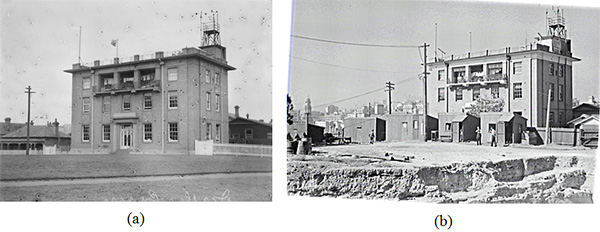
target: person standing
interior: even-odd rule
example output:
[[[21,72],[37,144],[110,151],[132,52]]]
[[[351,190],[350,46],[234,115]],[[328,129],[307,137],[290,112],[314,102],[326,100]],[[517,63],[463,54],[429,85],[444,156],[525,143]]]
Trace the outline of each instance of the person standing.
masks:
[[[375,135],[374,134],[374,130],[371,130],[371,133],[369,134],[370,144],[373,144],[374,143],[374,139]]]
[[[497,147],[496,134],[497,136],[496,132],[497,131],[493,128],[491,128],[491,146],[493,147]]]
[[[482,144],[481,141],[481,130],[479,126],[477,126],[475,133],[476,131],[476,137],[477,145],[481,145]]]

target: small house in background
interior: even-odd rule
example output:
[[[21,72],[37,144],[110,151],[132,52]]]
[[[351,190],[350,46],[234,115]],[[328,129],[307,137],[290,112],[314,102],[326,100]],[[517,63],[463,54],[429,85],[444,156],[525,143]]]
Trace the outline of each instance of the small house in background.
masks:
[[[357,142],[365,144],[369,144],[370,140],[369,136],[373,130],[375,136],[374,141],[386,141],[386,122],[384,119],[376,117],[366,117],[364,118],[348,118],[344,119],[344,137],[351,137],[352,142]]]
[[[30,149],[37,151],[31,154],[55,154],[57,150],[60,151],[70,151],[71,139],[70,135],[63,133],[59,131],[59,124],[55,119],[55,122],[44,125],[33,125],[29,127],[30,132],[29,137]],[[23,126],[17,130],[5,135],[0,138],[0,148],[3,150],[11,150],[9,153],[16,151],[21,151],[24,155],[27,145],[27,127]],[[20,154],[20,152],[14,154]]]
[[[391,114],[382,115],[381,118],[385,120],[386,130],[385,128],[386,135],[385,137],[386,141],[402,141],[419,140],[423,140],[422,131],[423,119],[422,114],[395,113]],[[437,130],[437,119],[433,117],[429,116],[428,119],[428,130],[426,134],[429,136],[432,130]]]
[[[600,107],[599,107],[596,105],[589,103],[582,103],[575,107],[573,107],[573,119],[575,119],[579,117],[584,114],[589,115],[596,115],[600,114]]]
[[[478,117],[464,113],[457,112],[449,113],[443,112],[438,113],[439,123],[438,127],[440,128],[439,133],[439,137],[440,141],[457,142],[461,142],[461,130],[463,135],[462,141],[476,141],[476,132],[477,126],[480,126],[480,121],[479,117]]]
[[[253,144],[272,145],[272,126],[270,123],[266,123],[262,120],[258,120],[250,119],[247,113],[245,118],[239,116],[239,109],[240,107],[236,105],[235,108],[235,113],[232,117],[230,114],[229,127],[230,136],[229,143],[246,144]]]
[[[491,142],[491,128],[495,129],[497,134],[497,141],[499,146],[512,143],[521,143],[523,131],[527,131],[527,119],[518,114],[513,113],[509,112],[489,112],[487,113],[481,113],[480,117],[481,119],[482,142]]]
[[[12,123],[10,117],[6,117],[4,122],[0,122],[0,137],[1,137],[12,132],[17,130],[20,128],[25,126],[27,124],[23,123]]]
[[[573,144],[586,146],[591,147],[598,147],[599,127],[600,123],[599,122],[599,118],[598,114],[592,115],[583,114],[578,117],[568,122],[569,126],[573,127],[578,132],[576,140]]]

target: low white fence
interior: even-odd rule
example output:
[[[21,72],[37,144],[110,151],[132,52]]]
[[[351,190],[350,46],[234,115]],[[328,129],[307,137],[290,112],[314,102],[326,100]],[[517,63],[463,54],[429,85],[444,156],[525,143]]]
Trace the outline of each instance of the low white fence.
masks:
[[[195,140],[195,155],[224,155],[247,156],[256,156],[265,157],[265,156],[272,157],[272,146],[266,145],[260,145],[238,144],[225,144],[215,143],[211,140],[205,141],[201,141]]]

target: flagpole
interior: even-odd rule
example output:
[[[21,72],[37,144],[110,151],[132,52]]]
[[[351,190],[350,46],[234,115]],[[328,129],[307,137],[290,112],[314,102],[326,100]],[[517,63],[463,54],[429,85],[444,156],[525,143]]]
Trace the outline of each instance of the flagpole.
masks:
[[[82,26],[80,26],[79,29],[79,48],[78,61],[81,65],[81,40],[82,34],[81,36],[82,30]]]
[[[118,59],[118,38],[116,41],[116,56]]]

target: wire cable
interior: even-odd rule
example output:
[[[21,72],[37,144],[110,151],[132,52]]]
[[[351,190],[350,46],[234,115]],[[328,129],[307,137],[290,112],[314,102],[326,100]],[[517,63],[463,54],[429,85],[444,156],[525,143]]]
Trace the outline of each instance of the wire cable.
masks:
[[[362,71],[376,72],[387,73],[409,73],[408,71],[404,72],[394,71],[376,70],[370,69],[363,69],[350,67],[346,66],[338,65],[327,63],[311,60],[299,57],[294,56],[290,56],[290,57],[308,62],[324,65],[329,66],[347,69]]]
[[[411,48],[420,47],[417,45],[391,45],[373,44],[359,43],[349,42],[339,41],[329,40],[314,38],[303,36],[295,35],[291,35],[291,37],[302,39],[315,41],[322,42],[338,44],[349,45],[357,46],[376,47],[397,48]]]

